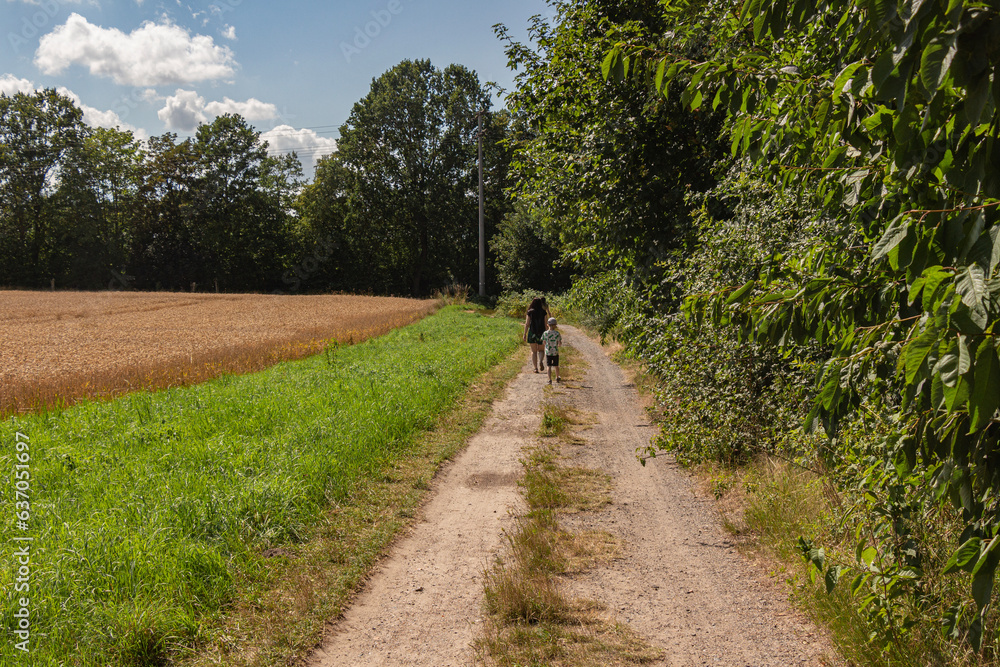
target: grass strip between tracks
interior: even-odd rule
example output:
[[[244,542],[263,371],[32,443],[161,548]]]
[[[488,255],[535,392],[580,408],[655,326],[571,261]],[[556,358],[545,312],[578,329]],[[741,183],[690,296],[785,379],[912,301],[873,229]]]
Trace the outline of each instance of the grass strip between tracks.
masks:
[[[587,445],[571,428],[588,425],[587,415],[562,402],[551,401],[543,407],[538,443],[525,451],[522,491],[528,509],[505,534],[504,547],[484,573],[484,603],[486,618],[474,645],[478,661],[490,667],[517,667],[523,665],[549,665],[553,667],[609,667],[663,662],[664,652],[650,645],[627,625],[614,621],[600,601],[567,598],[564,581],[616,558],[623,547],[620,540],[606,531],[569,532],[560,527],[559,515],[574,512],[597,512],[612,502],[613,488],[611,477],[602,471],[562,465],[564,445]],[[562,369],[567,388],[582,378],[583,360],[574,348],[566,346],[560,355],[567,361]],[[562,392],[549,391],[550,399]]]

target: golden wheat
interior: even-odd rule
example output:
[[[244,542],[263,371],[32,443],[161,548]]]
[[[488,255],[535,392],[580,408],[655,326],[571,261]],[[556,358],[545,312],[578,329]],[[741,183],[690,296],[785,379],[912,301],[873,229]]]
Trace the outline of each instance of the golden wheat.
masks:
[[[410,323],[434,311],[437,301],[340,295],[312,296],[52,292],[0,291],[0,416],[21,413],[86,399],[114,397],[132,391],[193,384],[227,373],[242,373],[260,370],[279,361],[300,358],[322,351],[329,341],[356,343]]]

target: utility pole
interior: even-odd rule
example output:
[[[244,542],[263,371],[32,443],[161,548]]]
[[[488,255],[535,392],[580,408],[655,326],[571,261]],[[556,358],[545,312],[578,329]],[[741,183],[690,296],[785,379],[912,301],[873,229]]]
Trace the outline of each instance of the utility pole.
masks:
[[[481,111],[478,115],[478,154],[479,176],[479,294],[482,299],[486,296],[486,256],[485,237],[484,204],[483,161],[482,134],[483,130],[482,123],[482,118],[485,111]]]

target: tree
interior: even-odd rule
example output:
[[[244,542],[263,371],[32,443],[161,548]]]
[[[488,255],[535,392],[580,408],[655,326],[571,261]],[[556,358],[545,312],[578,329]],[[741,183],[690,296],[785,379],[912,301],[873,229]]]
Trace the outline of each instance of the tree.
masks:
[[[514,116],[516,194],[534,209],[543,211],[552,235],[558,238],[564,255],[583,276],[608,271],[622,271],[644,291],[652,290],[668,301],[676,287],[662,284],[666,263],[684,247],[692,230],[686,195],[709,188],[714,182],[713,169],[720,154],[717,145],[718,121],[709,113],[690,113],[677,102],[664,99],[637,81],[605,82],[600,65],[604,52],[614,44],[605,35],[613,26],[639,38],[666,32],[667,24],[656,0],[555,2],[557,21],[551,26],[536,17],[530,31],[534,48],[510,40],[506,27],[498,26],[497,33],[506,42],[509,65],[520,73],[508,103]]]
[[[295,203],[301,223],[298,228],[298,254],[306,262],[309,256],[317,258],[315,267],[297,265],[286,271],[282,278],[285,289],[295,290],[323,288],[350,292],[389,291],[389,285],[377,280],[377,276],[387,276],[393,267],[387,262],[388,255],[369,225],[363,224],[364,216],[350,214],[349,201],[354,180],[351,173],[341,161],[338,153],[318,161],[314,181],[305,187]]]
[[[52,228],[52,196],[59,186],[61,171],[72,164],[71,156],[82,148],[88,130],[82,120],[82,113],[71,100],[52,89],[30,93],[0,94],[0,221],[4,255],[0,259],[0,283],[41,285],[50,274],[50,256],[56,244]]]
[[[200,126],[195,138],[176,143],[175,134],[149,139],[146,158],[141,168],[139,195],[141,213],[136,229],[130,269],[138,287],[149,288],[158,285],[184,289],[193,283],[225,290],[263,290],[276,287],[288,258],[293,234],[291,213],[302,169],[294,157],[275,158],[267,156],[267,146],[240,116],[224,115],[209,125]]]
[[[325,187],[321,179],[333,176],[346,179],[348,226],[366,231],[363,243],[372,254],[366,257],[382,275],[369,275],[374,290],[385,292],[407,292],[415,296],[426,294],[430,286],[441,286],[462,279],[477,255],[476,114],[488,110],[491,101],[474,72],[456,64],[439,71],[427,60],[404,61],[373,81],[370,93],[354,106],[347,122],[341,127],[335,169],[317,171],[317,187]]]
[[[204,260],[200,255],[198,242],[193,227],[194,196],[196,181],[200,172],[199,161],[190,139],[177,143],[175,134],[168,134],[148,139],[145,158],[140,168],[137,215],[132,241],[128,273],[134,277],[136,287],[142,289],[185,289],[197,278],[199,267]]]
[[[60,170],[60,185],[54,196],[56,214],[51,215],[58,249],[53,258],[52,272],[60,284],[90,289],[103,289],[110,284],[122,288],[133,230],[140,164],[143,156],[140,144],[131,133],[114,129],[94,128],[89,130],[81,148],[71,153],[71,158]]]
[[[571,278],[568,268],[561,265],[559,243],[546,231],[539,213],[531,210],[524,204],[516,204],[514,209],[501,223],[497,232],[490,241],[491,248],[497,257],[496,270],[498,280],[504,292],[520,292],[528,289],[560,294],[571,286]]]
[[[199,126],[193,148],[200,161],[198,177],[194,185],[194,230],[197,235],[196,243],[204,260],[196,280],[232,289],[261,289],[276,282],[285,258],[283,245],[289,234],[289,214],[292,198],[301,171],[297,161],[290,157],[280,159],[268,157],[266,143],[260,141],[260,133],[252,129],[242,117],[227,114],[217,118],[209,125]]]

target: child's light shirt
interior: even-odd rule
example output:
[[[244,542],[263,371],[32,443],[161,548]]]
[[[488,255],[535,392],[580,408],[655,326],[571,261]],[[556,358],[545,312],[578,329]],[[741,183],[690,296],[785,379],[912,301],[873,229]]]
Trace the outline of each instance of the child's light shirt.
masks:
[[[561,342],[561,333],[557,330],[548,329],[542,334],[542,338],[544,345],[544,352],[546,356],[559,356],[559,345]]]

